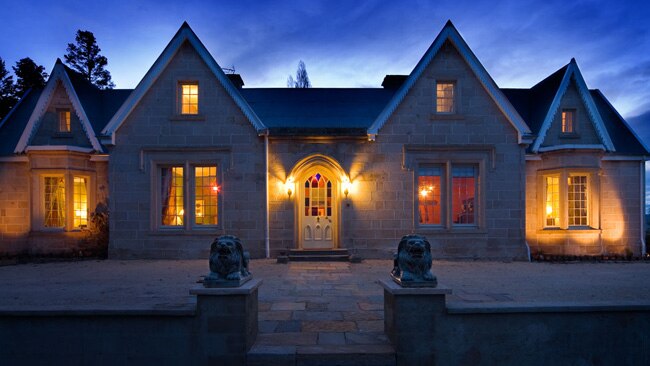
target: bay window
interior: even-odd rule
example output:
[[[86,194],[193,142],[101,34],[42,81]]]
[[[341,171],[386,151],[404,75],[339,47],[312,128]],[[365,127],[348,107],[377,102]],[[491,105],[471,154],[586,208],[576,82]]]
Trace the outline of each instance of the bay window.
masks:
[[[40,175],[39,182],[40,188],[39,192],[40,202],[35,208],[35,213],[34,224],[36,228],[47,230],[76,230],[86,228],[88,224],[90,202],[89,201],[89,187],[90,177],[67,173],[53,173]]]
[[[593,211],[597,209],[597,203],[593,200],[598,196],[594,193],[598,188],[596,175],[589,171],[573,171],[564,170],[543,175],[543,227],[550,229],[564,229],[598,227],[596,215]]]

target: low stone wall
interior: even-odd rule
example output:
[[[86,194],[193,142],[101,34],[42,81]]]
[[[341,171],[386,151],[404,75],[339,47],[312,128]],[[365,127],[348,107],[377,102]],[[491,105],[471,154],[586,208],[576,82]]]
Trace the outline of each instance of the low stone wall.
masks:
[[[44,311],[0,311],[0,362],[4,365],[75,365],[79,364],[108,365],[136,365],[155,364],[159,365],[214,364],[245,365],[247,352],[257,337],[258,289],[262,280],[251,280],[240,288],[224,289],[197,289],[192,292],[197,295],[196,309],[163,310],[147,309],[140,310]]]
[[[646,365],[650,363],[650,306],[593,306],[571,305],[566,306],[476,307],[447,307],[444,299],[449,289],[404,289],[389,280],[383,280],[385,305],[385,329],[395,348],[398,365],[427,365],[431,364],[450,365],[548,365],[563,364],[582,365],[601,364]]]

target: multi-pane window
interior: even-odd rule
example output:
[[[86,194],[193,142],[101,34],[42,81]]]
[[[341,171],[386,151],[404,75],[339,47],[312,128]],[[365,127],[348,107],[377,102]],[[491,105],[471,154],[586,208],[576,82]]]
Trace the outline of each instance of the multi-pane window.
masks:
[[[180,83],[180,114],[187,115],[194,115],[198,114],[198,96],[199,88],[198,83],[194,82],[190,83]]]
[[[568,226],[588,226],[588,210],[587,206],[588,202],[587,193],[587,176],[581,175],[573,175],[568,177]]]
[[[321,216],[332,216],[332,182],[318,172],[310,177],[304,182],[305,194],[304,211],[306,216],[312,216],[316,217]]]
[[[442,167],[438,166],[433,167],[420,167],[418,174],[418,191],[419,195],[418,200],[418,207],[419,223],[425,225],[441,225],[441,207],[440,202],[442,190],[441,182],[442,172]]]
[[[590,226],[595,223],[590,222],[590,174],[586,173],[564,171],[551,175],[547,175],[543,177],[544,187],[544,221],[543,226],[549,228],[577,228]]]
[[[573,133],[574,131],[575,117],[575,110],[563,110],[561,115],[562,119],[562,133]]]
[[[455,113],[455,86],[453,82],[436,82],[436,113]]]
[[[479,222],[477,213],[479,182],[479,165],[446,163],[446,164],[420,166],[417,172],[417,217],[419,225],[462,226],[476,226]]]
[[[473,166],[460,165],[462,166],[452,166],[452,219],[454,224],[475,224],[476,191],[477,179],[477,168]]]
[[[43,226],[46,228],[65,228],[66,212],[66,199],[65,180],[63,176],[45,176],[43,182],[44,192],[44,219]]]
[[[59,123],[59,132],[70,132],[71,130],[71,116],[70,111],[71,110],[68,109],[64,110],[60,110],[58,111]]]
[[[545,202],[546,203],[545,210],[545,227],[556,227],[560,226],[559,218],[560,208],[560,187],[559,183],[560,179],[559,176],[545,176],[546,193]]]
[[[188,224],[199,227],[218,225],[218,196],[221,191],[217,181],[217,166],[194,166],[189,164],[185,165],[160,167],[160,204],[159,225],[166,227],[184,227],[189,228]]]
[[[217,184],[217,177],[216,166],[210,166],[206,167],[194,167],[195,195],[195,223],[198,225],[217,225],[217,204],[219,188]]]
[[[182,166],[176,166],[172,167],[165,167],[161,169],[161,200],[162,204],[161,221],[162,225],[167,226],[182,226],[184,222],[184,192],[183,187],[184,183]]]
[[[73,226],[76,228],[82,228],[88,226],[88,207],[87,178],[75,176],[73,179]]]

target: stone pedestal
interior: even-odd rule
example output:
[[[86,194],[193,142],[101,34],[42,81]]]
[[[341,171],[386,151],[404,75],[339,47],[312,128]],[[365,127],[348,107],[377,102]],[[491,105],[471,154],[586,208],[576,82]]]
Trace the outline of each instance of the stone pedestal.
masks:
[[[198,287],[190,290],[190,294],[197,295],[197,305],[198,333],[204,337],[204,344],[201,351],[203,355],[202,359],[211,364],[225,364],[244,365],[247,351],[251,348],[256,339],[258,331],[258,288],[262,283],[262,279],[252,279],[239,287],[229,288],[210,288]]]
[[[389,278],[378,281],[384,289],[384,321],[385,331],[395,348],[398,365],[417,364],[427,364],[425,360],[432,360],[435,349],[434,331],[437,319],[445,314],[446,310],[445,301],[445,296],[452,293],[451,289],[438,285],[438,287],[430,287],[410,288],[402,287]]]

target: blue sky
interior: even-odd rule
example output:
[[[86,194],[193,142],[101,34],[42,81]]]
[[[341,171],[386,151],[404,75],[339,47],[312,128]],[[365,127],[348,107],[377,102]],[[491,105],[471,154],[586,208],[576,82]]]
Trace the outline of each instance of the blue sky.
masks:
[[[650,3],[638,1],[515,1],[505,2],[483,1],[298,1],[121,1],[20,1],[5,1],[4,11],[12,15],[0,21],[0,55],[9,66],[27,55],[50,71],[57,57],[63,57],[67,42],[72,42],[77,29],[90,30],[95,34],[118,88],[134,88],[183,22],[188,22],[222,67],[234,66],[248,87],[285,87],[288,74],[293,74],[300,59],[304,60],[314,87],[379,87],[385,74],[408,74],[440,31],[447,19],[451,19],[500,87],[530,87],[575,57],[590,88],[600,88],[625,117],[634,117],[650,111],[650,38],[647,21],[650,17]]]

